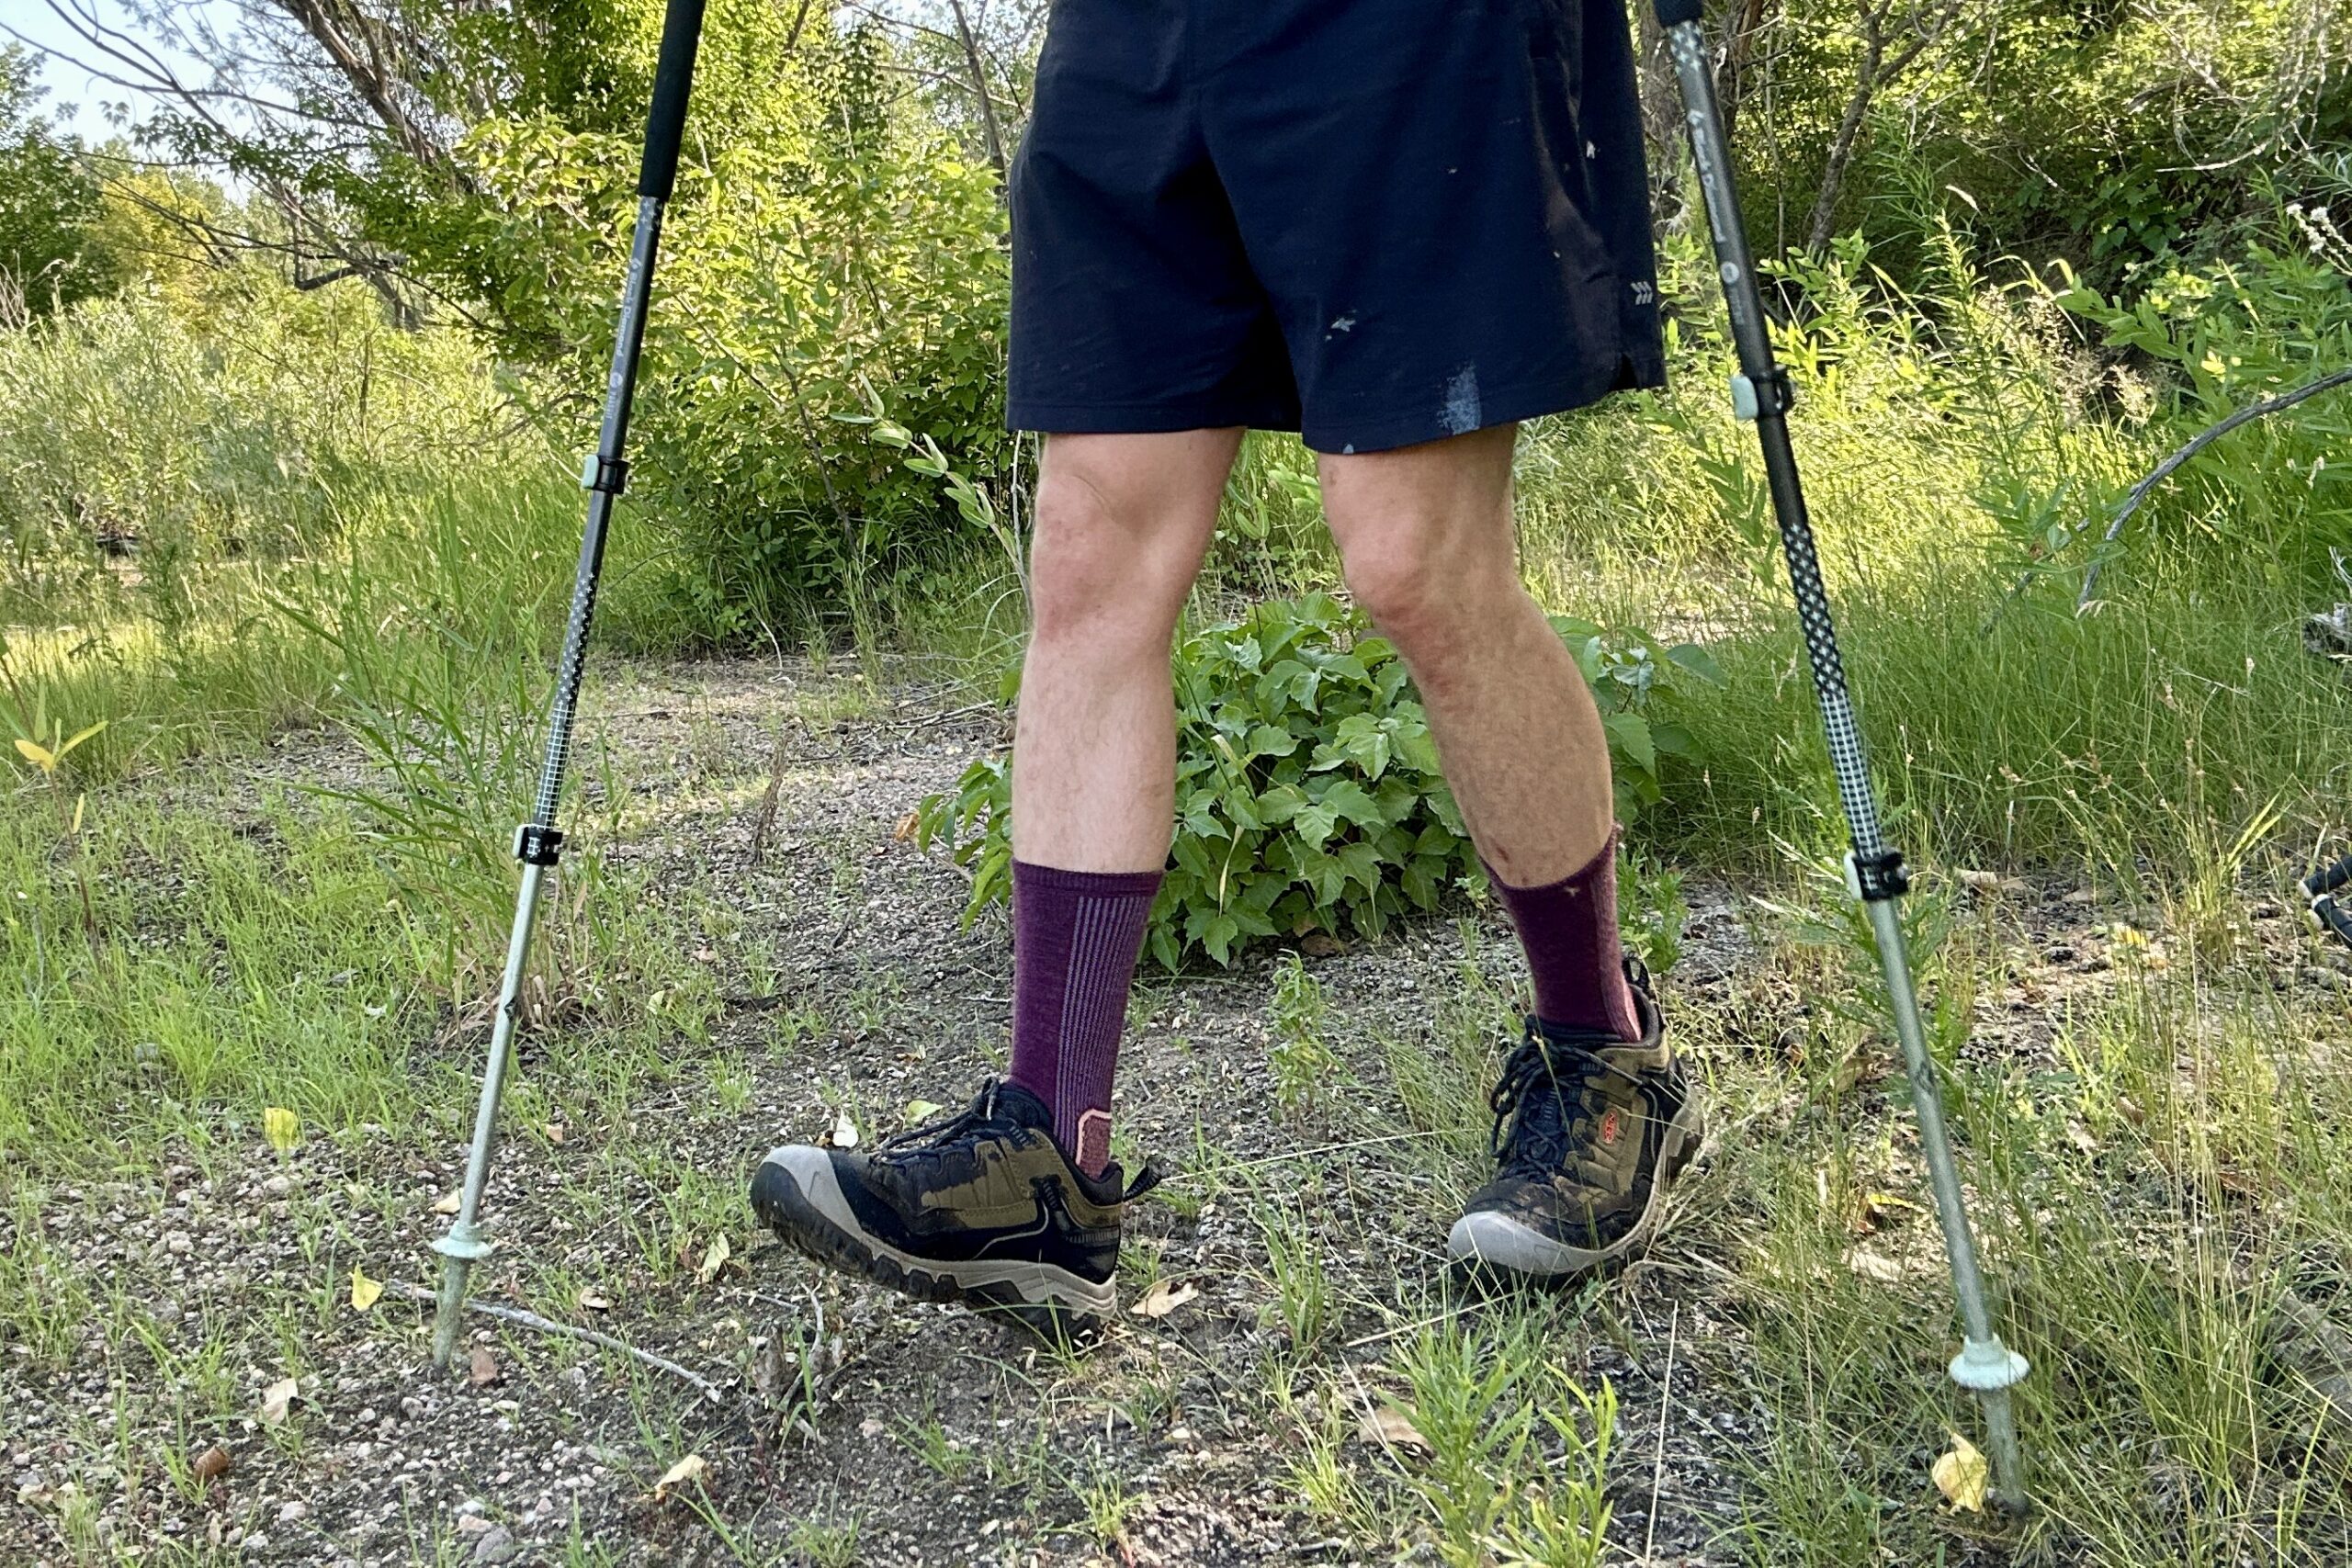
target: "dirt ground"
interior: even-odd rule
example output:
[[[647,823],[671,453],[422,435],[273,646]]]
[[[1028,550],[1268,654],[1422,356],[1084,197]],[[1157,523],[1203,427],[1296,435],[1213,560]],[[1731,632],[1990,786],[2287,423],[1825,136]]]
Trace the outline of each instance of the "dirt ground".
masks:
[[[911,1100],[959,1105],[1006,1055],[1007,931],[997,911],[959,931],[964,877],[899,835],[908,812],[1001,738],[996,718],[910,692],[854,712],[822,677],[752,664],[631,670],[599,687],[589,726],[638,792],[637,831],[604,852],[667,901],[711,903],[729,917],[692,961],[709,966],[720,1006],[711,1025],[670,1040],[657,1084],[601,1125],[562,1112],[564,1084],[595,1077],[596,1032],[543,1028],[526,1041],[510,1123],[487,1204],[500,1251],[476,1276],[478,1301],[526,1306],[678,1363],[716,1393],[614,1350],[476,1313],[464,1366],[444,1375],[428,1359],[429,1309],[402,1292],[434,1283],[435,1201],[460,1176],[476,1031],[418,1044],[419,1067],[446,1055],[458,1096],[447,1137],[313,1136],[282,1162],[264,1146],[51,1191],[40,1223],[95,1276],[146,1303],[156,1343],[135,1357],[93,1343],[69,1376],[6,1374],[0,1560],[83,1561],[54,1528],[61,1488],[80,1488],[97,1553],[293,1562],[799,1562],[1197,1565],[1439,1561],[1414,1535],[1350,1540],[1301,1504],[1301,1432],[1338,1433],[1345,1461],[1368,1475],[1408,1464],[1363,1418],[1396,1388],[1393,1353],[1428,1321],[1498,1308],[1450,1284],[1442,1267],[1442,1220],[1472,1182],[1483,1123],[1425,1135],[1396,1086],[1395,1055],[1455,1028],[1465,954],[1503,985],[1518,960],[1498,919],[1433,923],[1306,960],[1349,1089],[1294,1110],[1279,1103],[1271,999],[1280,957],[1253,955],[1226,974],[1145,977],[1122,1067],[1121,1136],[1170,1179],[1132,1218],[1123,1301],[1181,1286],[1164,1316],[1126,1315],[1102,1345],[1068,1355],[1003,1326],[828,1277],[761,1235],[741,1196],[752,1166],[771,1144],[824,1134],[845,1110],[869,1137],[896,1130]],[[1745,1313],[1730,1270],[1739,1209],[1709,1155],[1645,1259],[1544,1307],[1550,1353],[1588,1387],[1607,1380],[1620,1401],[1609,1491],[1623,1559],[1663,1565],[1727,1562],[1766,1410],[1744,1378]],[[1747,919],[1730,887],[1691,884],[1684,955],[1663,987],[1699,1061],[1781,1050],[1807,998],[1751,962]],[[2033,938],[1986,1048],[2030,1048],[2049,991],[2098,975],[2103,915],[2052,888],[2021,898]],[[1329,1304],[1316,1346],[1295,1345],[1263,1229],[1271,1211],[1301,1216]],[[192,1486],[122,1488],[93,1431],[185,1466],[217,1446],[230,1468]],[[288,776],[349,765],[334,742],[315,739],[274,752],[263,771]],[[307,1368],[281,1421],[263,1412],[292,1336]],[[343,1298],[353,1262],[393,1286],[364,1314]],[[212,1420],[196,1391],[233,1384],[240,1419]],[[775,819],[763,829],[762,801],[780,755]],[[1956,1530],[1950,1561],[1991,1558]]]

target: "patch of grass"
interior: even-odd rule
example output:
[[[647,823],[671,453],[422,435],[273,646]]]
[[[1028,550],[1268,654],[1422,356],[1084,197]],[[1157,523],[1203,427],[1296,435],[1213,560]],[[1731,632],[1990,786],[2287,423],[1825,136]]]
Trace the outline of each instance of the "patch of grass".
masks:
[[[1339,1060],[1323,1036],[1326,1005],[1321,987],[1295,953],[1286,953],[1278,960],[1269,1012],[1274,1036],[1269,1057],[1274,1073],[1276,1103],[1286,1112],[1295,1115],[1328,1096],[1341,1093]]]
[[[2064,1010],[2047,1053],[2018,1061],[1975,1054],[1947,1063],[1976,1224],[2010,1338],[2036,1365],[2018,1394],[2038,1511],[2015,1532],[2021,1562],[2328,1562],[2346,1539],[2340,1503],[2352,1466],[2324,1399],[2276,1350],[2290,1335],[2279,1304],[2290,1296],[2341,1305],[2336,1248],[2351,1202],[2341,1132],[2352,1105],[2331,1062],[2344,1043],[2341,1020],[2272,987],[2247,941],[2188,926],[2114,945],[2116,982]],[[1855,1084],[1838,1115],[1799,1117],[1781,1136],[1719,1146],[1719,1188],[1745,1195],[1737,1230],[1755,1355],[1749,1377],[1772,1418],[1751,1461],[1747,1550],[1762,1562],[1923,1561],[1996,1527],[1941,1509],[1923,1473],[1945,1430],[1976,1433],[1977,1413],[1941,1371],[1957,1340],[1939,1240],[1928,1208],[1878,1206],[1867,1190],[1918,1195],[1925,1185],[1884,1067],[1874,1081]],[[1783,1086],[1750,1068],[1717,1075],[1734,1120],[1756,1114]],[[1955,966],[1987,967],[1976,943],[1955,938],[1929,981],[1952,990]],[[1858,1141],[1856,1119],[1890,1128],[1891,1141]],[[1958,988],[1974,997],[1997,981],[1981,972]],[[1874,1034],[1863,1047],[1883,1065],[1893,1046]],[[1726,1242],[1728,1216],[1700,1224]]]

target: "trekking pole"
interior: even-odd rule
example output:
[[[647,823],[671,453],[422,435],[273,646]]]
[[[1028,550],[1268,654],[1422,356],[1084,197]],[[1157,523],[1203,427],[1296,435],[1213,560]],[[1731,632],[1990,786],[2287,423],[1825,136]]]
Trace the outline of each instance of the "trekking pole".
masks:
[[[469,1270],[492,1250],[477,1224],[495,1139],[498,1108],[510,1059],[522,984],[543,882],[558,864],[562,837],[556,825],[610,515],[628,476],[625,446],[652,273],[665,204],[673,191],[691,80],[706,0],[669,0],[656,69],[639,184],[639,199],[597,449],[585,462],[581,482],[588,493],[584,528],[534,810],[514,837],[521,877],[459,1210],[447,1234],[433,1246],[446,1258],[435,1328],[434,1360],[446,1368],[454,1353]]]
[[[1735,414],[1756,427],[1852,847],[1847,861],[1848,888],[1861,901],[1875,937],[1950,1262],[1963,1332],[1963,1347],[1949,1366],[1954,1382],[1976,1393],[1983,1404],[1995,1496],[2012,1509],[2025,1506],[2021,1459],[2008,1389],[2027,1374],[2028,1361],[2002,1345],[1986,1303],[1962,1190],[1946,1127],[1937,1069],[1928,1051],[1896,906],[1908,885],[1900,852],[1883,839],[1877,802],[1850,702],[1785,418],[1792,400],[1791,381],[1771,355],[1764,307],[1735,190],[1729,153],[1701,24],[1702,0],[1655,0],[1677,72],[1693,158],[1711,231],[1739,367],[1731,386]]]

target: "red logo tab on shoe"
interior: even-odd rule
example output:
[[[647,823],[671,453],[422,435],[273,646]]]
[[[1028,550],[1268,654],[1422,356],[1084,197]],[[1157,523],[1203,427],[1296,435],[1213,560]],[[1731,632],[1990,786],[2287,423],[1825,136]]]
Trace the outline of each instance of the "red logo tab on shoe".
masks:
[[[1078,1168],[1090,1177],[1100,1176],[1109,1164],[1112,1120],[1107,1111],[1098,1108],[1091,1108],[1081,1114],[1077,1128],[1075,1160]]]
[[[1601,1120],[1599,1130],[1599,1140],[1604,1147],[1613,1147],[1620,1139],[1620,1113],[1616,1108],[1612,1107],[1606,1111]]]

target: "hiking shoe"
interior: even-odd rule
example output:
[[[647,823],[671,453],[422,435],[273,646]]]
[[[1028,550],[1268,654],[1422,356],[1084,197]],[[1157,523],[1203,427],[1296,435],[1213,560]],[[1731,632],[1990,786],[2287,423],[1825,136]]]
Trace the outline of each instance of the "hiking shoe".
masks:
[[[1448,1254],[1459,1265],[1481,1266],[1534,1279],[1558,1280],[1582,1273],[1634,1249],[1650,1233],[1667,1186],[1695,1156],[1702,1140],[1702,1121],[1695,1095],[1663,1042],[1660,1017],[1639,962],[1628,958],[1625,969],[1645,1029],[1642,1040],[1629,1043],[1605,1032],[1555,1028],[1530,1017],[1491,1096],[1498,1175],[1472,1197],[1448,1235]]]
[[[1114,1163],[1095,1179],[1081,1173],[1052,1140],[1050,1111],[1035,1095],[1016,1085],[991,1078],[968,1108],[883,1141],[869,1153],[793,1144],[768,1153],[751,1184],[753,1211],[777,1235],[812,1258],[924,1301],[953,1301],[1008,1314],[1047,1337],[1085,1331],[1112,1317],[1123,1205],[1158,1180],[1148,1166],[1130,1188]]]

